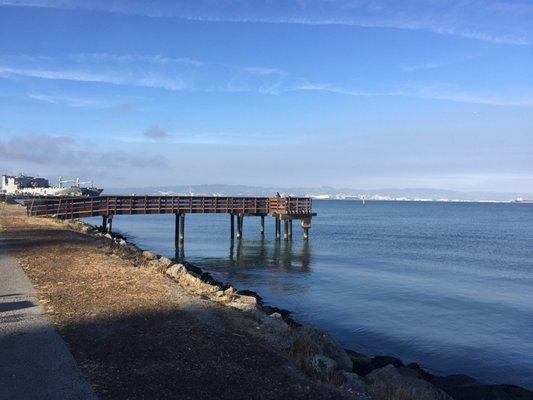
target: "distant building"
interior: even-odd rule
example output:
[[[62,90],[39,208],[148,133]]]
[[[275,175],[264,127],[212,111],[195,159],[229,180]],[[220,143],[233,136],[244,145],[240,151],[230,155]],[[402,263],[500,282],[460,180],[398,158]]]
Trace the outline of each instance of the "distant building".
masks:
[[[44,178],[37,178],[20,174],[22,175],[16,176],[3,175],[2,177],[0,189],[1,189],[3,193],[13,193],[18,190],[29,188],[49,188],[49,181]]]
[[[15,196],[29,197],[34,196],[98,196],[103,190],[95,187],[82,187],[78,179],[76,179],[76,186],[64,187],[63,183],[67,182],[60,179],[59,186],[51,187],[48,180],[44,178],[38,178],[22,174],[18,176],[2,175],[0,189],[0,194]]]

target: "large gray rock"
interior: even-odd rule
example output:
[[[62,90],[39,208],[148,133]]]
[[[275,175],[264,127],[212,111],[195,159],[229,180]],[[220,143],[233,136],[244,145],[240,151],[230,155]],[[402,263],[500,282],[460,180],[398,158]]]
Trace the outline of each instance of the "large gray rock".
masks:
[[[440,389],[419,377],[414,370],[410,370],[402,367],[401,371],[392,364],[389,364],[384,367],[372,371],[366,377],[368,391],[373,398],[377,400],[387,400],[391,399],[404,400],[416,399],[427,400],[453,400],[450,396]]]
[[[142,254],[143,257],[148,260],[155,260],[157,259],[157,255],[151,252],[147,251],[143,251]]]
[[[136,246],[128,243],[126,243],[125,246],[125,248],[129,251],[133,253],[139,253],[140,251]]]
[[[182,264],[174,264],[166,270],[166,274],[173,278],[177,280],[182,276],[180,275],[187,273],[187,271],[184,265]]]
[[[332,359],[336,362],[338,368],[348,372],[352,372],[353,362],[341,345],[326,332],[308,326],[299,328],[298,336],[307,336],[306,341],[313,344],[314,352],[318,354],[322,354]]]
[[[232,286],[223,291],[224,295],[229,296],[235,295],[237,292],[237,290]]]
[[[487,399],[504,400],[533,400],[533,392],[514,385],[507,385],[503,384],[497,385],[487,385],[479,382],[470,376],[460,374],[456,374],[442,377],[436,376],[431,377],[431,383],[445,391],[456,400],[483,400]]]
[[[351,359],[353,364],[353,372],[361,376],[364,376],[371,372],[373,368],[372,363],[372,359],[366,355],[350,350],[345,350]]]
[[[220,290],[220,286],[212,285],[203,281],[200,276],[193,272],[188,270],[183,264],[174,264],[164,272],[171,277],[188,290],[198,294],[215,295],[216,292]],[[242,303],[246,302],[246,299],[241,299],[240,302]]]
[[[147,264],[148,267],[150,268],[159,269],[160,266],[158,260],[149,260]]]
[[[345,381],[340,385],[340,389],[344,392],[349,394],[353,396],[359,400],[370,400],[371,398],[367,390],[366,384],[362,378],[358,374],[342,371],[342,377]]]
[[[335,372],[337,368],[336,362],[332,359],[323,355],[315,354],[309,359],[308,363],[308,367],[314,377],[322,381],[326,382],[330,380]]]
[[[256,297],[247,295],[241,295],[237,294],[232,296],[231,300],[229,303],[230,306],[241,310],[246,311],[258,310],[260,306],[259,305]]]
[[[173,263],[169,258],[165,257],[161,256],[158,261],[161,266],[162,267],[166,269],[166,268],[170,267]]]
[[[292,343],[292,334],[291,327],[282,319],[278,319],[267,315],[262,311],[256,311],[251,314],[254,320],[258,323],[256,333],[260,334],[267,339],[268,342],[275,344],[275,346],[286,351],[290,350]]]

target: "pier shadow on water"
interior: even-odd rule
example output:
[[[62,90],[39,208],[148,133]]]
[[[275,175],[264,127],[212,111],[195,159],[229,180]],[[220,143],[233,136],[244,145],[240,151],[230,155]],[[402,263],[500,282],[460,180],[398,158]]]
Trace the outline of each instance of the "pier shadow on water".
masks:
[[[187,261],[200,266],[204,269],[215,273],[218,277],[228,281],[235,280],[241,282],[252,276],[257,279],[258,275],[269,274],[270,278],[269,282],[273,284],[279,279],[271,279],[278,274],[301,274],[305,275],[311,273],[312,253],[312,245],[307,241],[295,243],[291,241],[281,240],[270,240],[263,237],[256,240],[237,239],[229,241],[227,248],[227,257],[203,257],[199,259],[193,255],[188,258],[187,243],[182,243],[175,248],[175,258],[177,262]],[[275,291],[279,291],[283,286],[283,279],[276,283],[280,285]],[[305,285],[300,285],[300,290],[306,290]]]
[[[229,253],[227,263],[227,267],[238,268],[252,268],[256,266],[275,268],[281,272],[309,272],[311,261],[311,248],[309,242],[305,242],[301,245],[296,245],[291,241],[278,240],[268,242],[264,237],[259,240],[251,241],[240,240],[232,241],[229,248]]]

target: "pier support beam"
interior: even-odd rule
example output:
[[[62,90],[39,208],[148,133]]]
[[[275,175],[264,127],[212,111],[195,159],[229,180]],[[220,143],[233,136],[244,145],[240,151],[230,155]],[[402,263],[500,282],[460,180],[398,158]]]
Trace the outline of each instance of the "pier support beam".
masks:
[[[286,220],[284,222],[284,238],[285,240],[289,240],[289,222],[290,221]]]
[[[281,235],[281,220],[277,217],[275,217],[275,237],[278,241],[280,239]]]
[[[291,220],[286,221],[288,222],[288,237],[290,241],[292,239],[293,227],[293,221]]]
[[[110,234],[112,233],[112,225],[113,217],[111,214],[107,219],[107,223],[106,232]]]
[[[175,244],[177,249],[179,245],[179,241],[180,223],[180,214],[175,213]]]
[[[230,236],[232,241],[233,241],[235,234],[235,227],[234,214],[230,214]]]
[[[306,218],[301,220],[301,225],[303,229],[304,235],[304,240],[308,240],[309,238],[309,230],[311,227],[311,218]]]
[[[260,233],[262,235],[264,235],[265,231],[265,218],[262,214],[261,218],[261,222]]]
[[[240,239],[242,238],[243,226],[243,222],[244,216],[242,215],[238,215],[237,218],[237,238]]]
[[[185,236],[185,214],[181,213],[183,214],[179,214],[179,242],[184,242]]]
[[[102,231],[104,231],[104,233],[107,229],[107,223],[108,217],[104,215],[103,217],[102,215]]]

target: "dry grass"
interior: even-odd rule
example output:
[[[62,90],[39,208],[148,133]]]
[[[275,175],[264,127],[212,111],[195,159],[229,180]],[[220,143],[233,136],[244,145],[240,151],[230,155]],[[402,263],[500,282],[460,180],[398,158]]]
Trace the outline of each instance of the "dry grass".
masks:
[[[250,317],[223,307],[181,290],[173,281],[154,269],[136,267],[135,260],[125,259],[117,248],[104,239],[97,239],[68,229],[66,224],[53,220],[26,217],[22,207],[3,205],[0,211],[0,229],[11,253],[17,258],[36,288],[38,297],[79,364],[101,398],[122,399],[149,398],[286,399],[303,399],[342,398],[335,390],[315,383],[299,373],[286,356],[237,326],[250,324]]]

